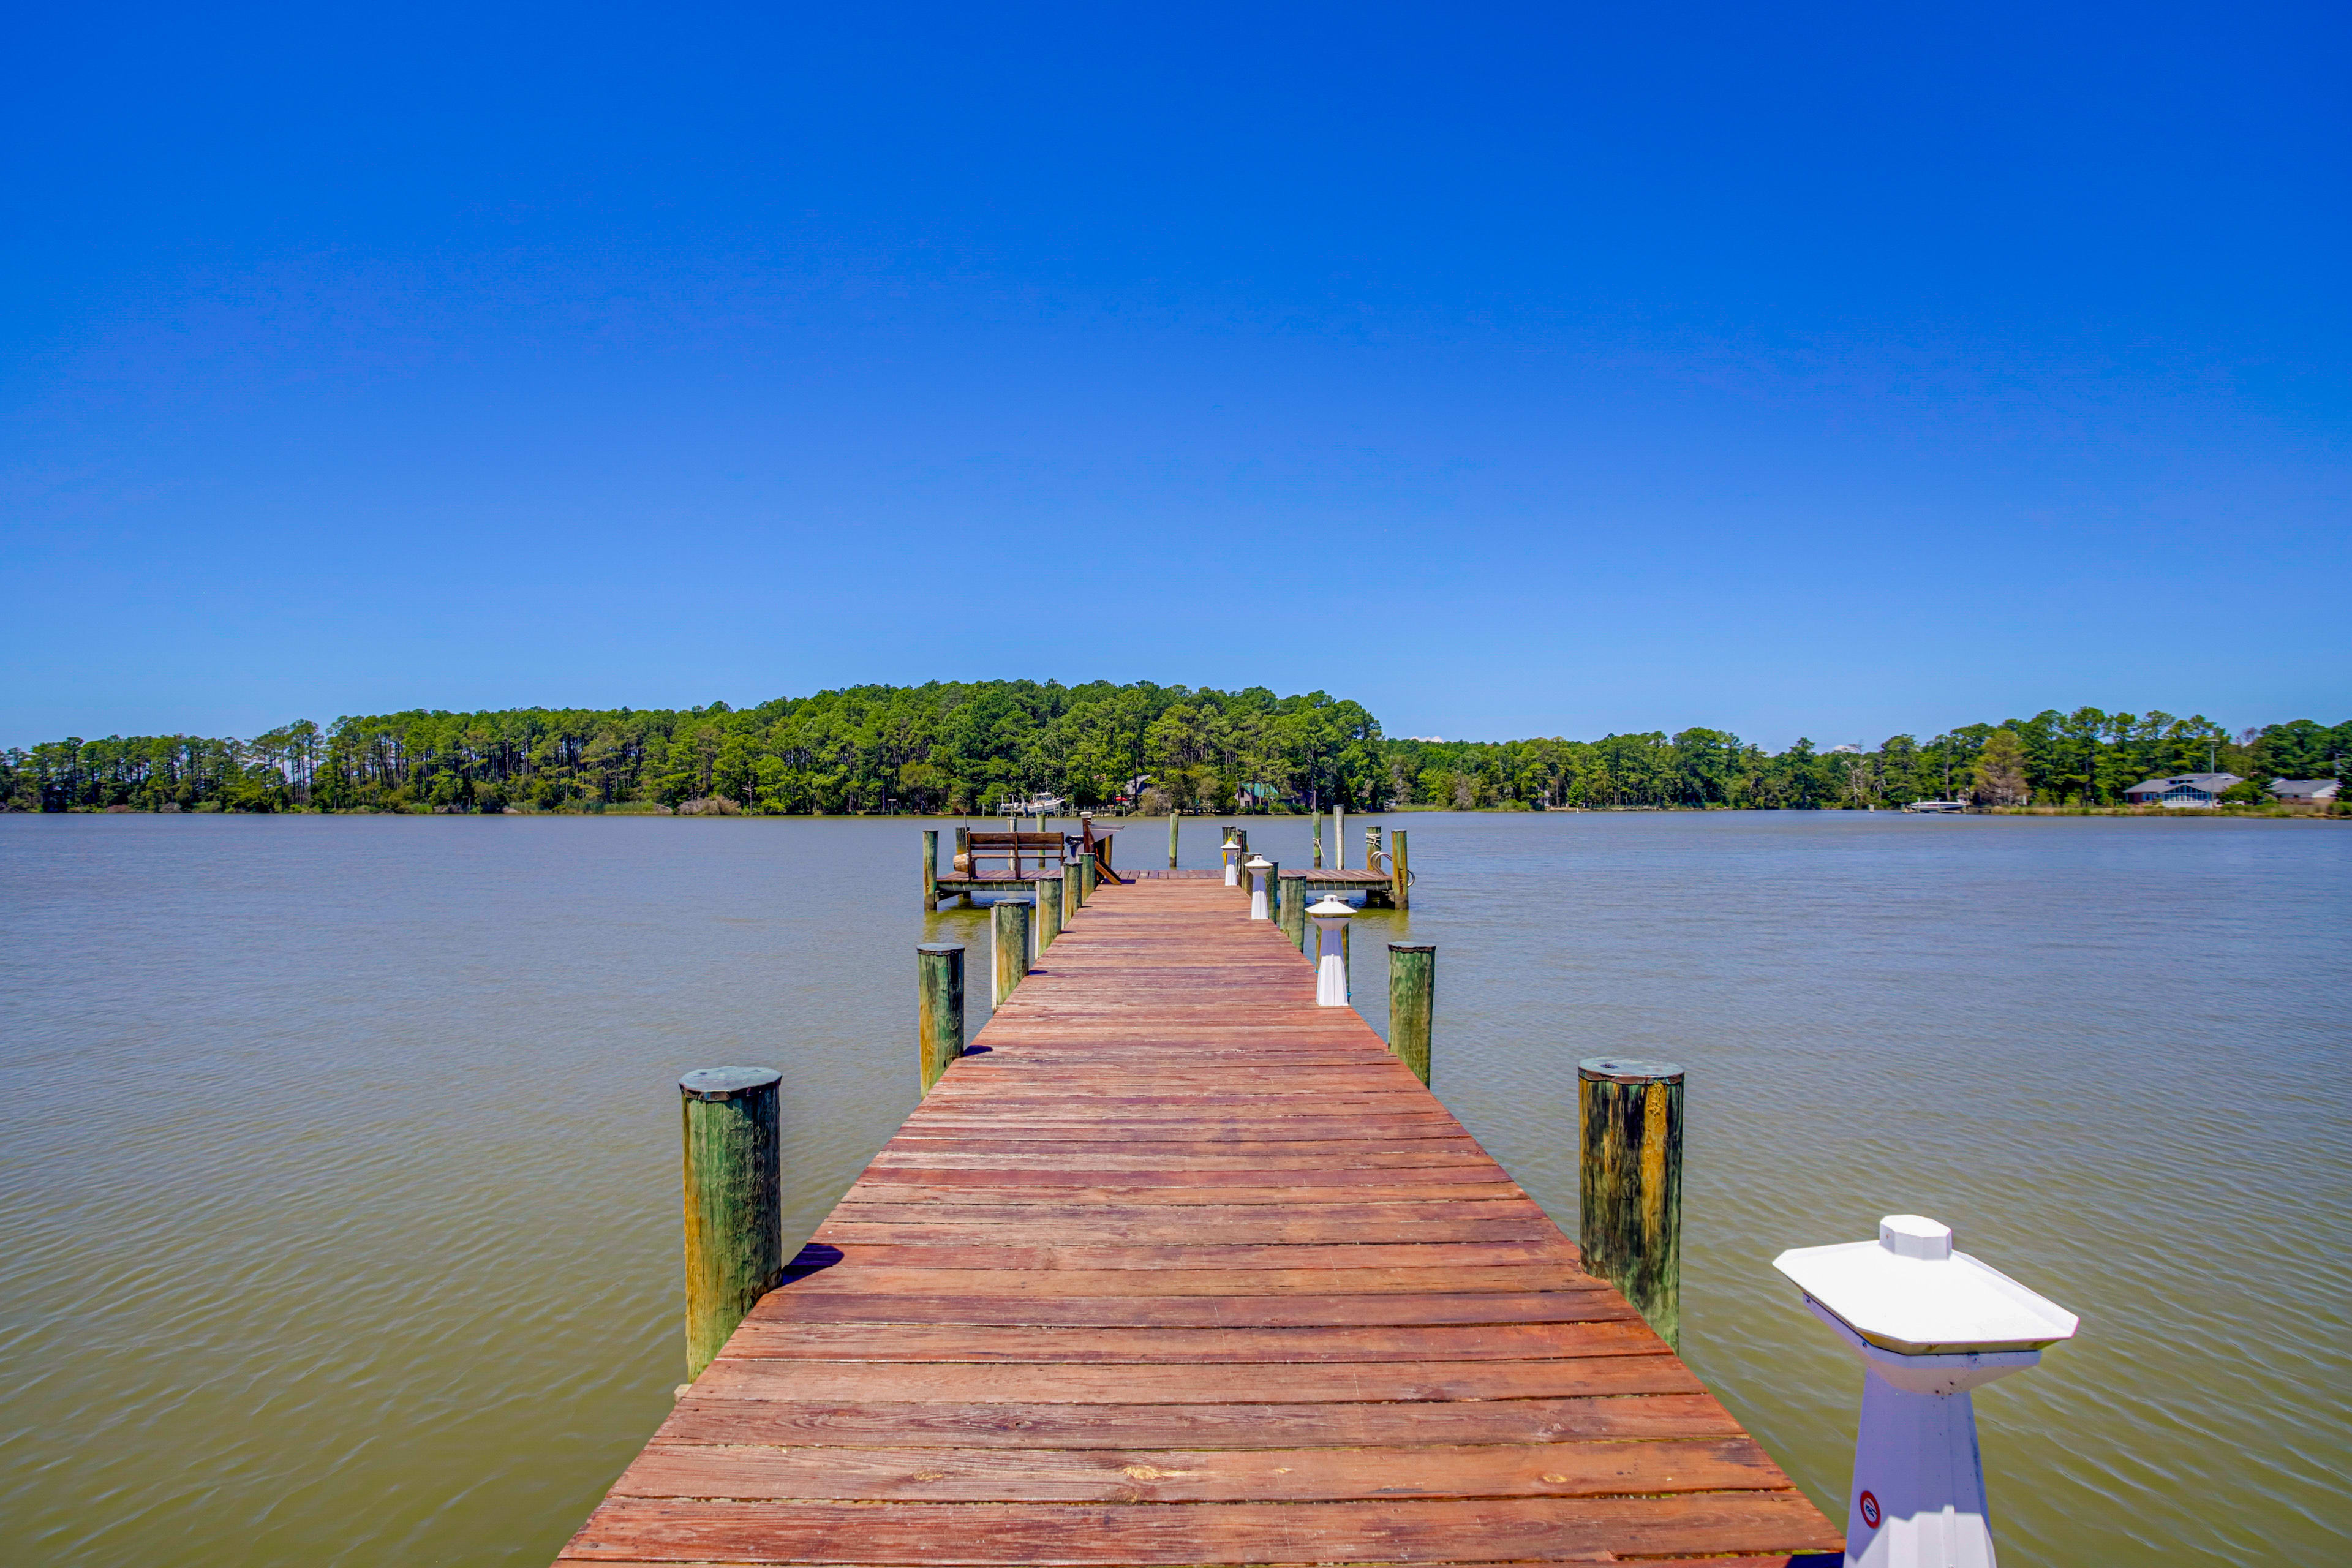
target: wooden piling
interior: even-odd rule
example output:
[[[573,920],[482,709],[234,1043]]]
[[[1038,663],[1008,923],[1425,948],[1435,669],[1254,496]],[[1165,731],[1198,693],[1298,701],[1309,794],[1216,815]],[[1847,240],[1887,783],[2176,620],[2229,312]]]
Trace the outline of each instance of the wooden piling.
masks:
[[[1027,905],[1006,899],[992,905],[992,1006],[1002,1006],[1028,972],[1028,951],[1031,910]]]
[[[1312,819],[1312,867],[1317,869],[1322,868],[1324,853],[1323,836],[1323,816],[1319,808],[1314,812]]]
[[[955,829],[955,850],[950,868],[961,874],[971,875],[974,869],[970,856],[970,826],[961,825]]]
[[[1410,1067],[1425,1087],[1431,1082],[1431,1037],[1434,980],[1434,943],[1391,942],[1389,946],[1389,1044],[1391,1051]]]
[[[1040,959],[1060,933],[1063,924],[1063,902],[1062,885],[1067,871],[1051,876],[1041,875],[1037,879],[1036,910],[1038,922],[1035,937],[1036,951]]]
[[[689,1383],[714,1359],[752,1305],[779,1281],[782,1265],[778,1071],[757,1068],[726,1067],[692,1071],[681,1078],[687,1360]]]
[[[1408,867],[1408,837],[1406,830],[1399,829],[1391,834],[1391,896],[1392,907],[1401,910],[1410,909],[1410,878]]]
[[[1334,868],[1345,869],[1344,805],[1335,804],[1332,814],[1333,830]]]
[[[950,1063],[961,1056],[964,1043],[965,948],[954,944],[919,944],[919,1065],[922,1091],[928,1095]]]
[[[927,913],[938,910],[937,875],[937,853],[939,843],[939,832],[935,829],[927,829],[922,832],[922,869],[923,908]]]
[[[1281,928],[1301,952],[1306,952],[1307,926],[1305,911],[1309,900],[1302,879],[1296,889],[1289,891],[1284,899],[1279,921]]]
[[[1265,873],[1268,903],[1268,918],[1279,929],[1283,917],[1281,904],[1281,880],[1279,861],[1268,860],[1268,868]]]
[[[1082,878],[1075,869],[1066,864],[1060,880],[1061,928],[1066,930],[1080,909],[1080,891]]]
[[[1179,858],[1179,830],[1181,812],[1171,805],[1169,832],[1168,868],[1172,870],[1178,868]]]
[[[1092,898],[1097,886],[1098,879],[1097,864],[1091,851],[1082,854],[1079,865],[1079,900],[1081,907]]]
[[[1679,1349],[1679,1292],[1681,1253],[1682,1133],[1685,1068],[1664,1061],[1596,1058],[1580,1062],[1579,1104],[1581,1127],[1580,1242],[1586,1271],[1609,1279],[1668,1344]]]

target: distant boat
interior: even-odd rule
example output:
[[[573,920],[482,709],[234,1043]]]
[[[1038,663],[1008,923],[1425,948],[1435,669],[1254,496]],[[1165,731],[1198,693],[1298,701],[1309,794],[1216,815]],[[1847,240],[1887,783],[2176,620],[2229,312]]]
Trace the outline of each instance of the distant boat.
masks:
[[[1064,797],[1051,795],[1041,795],[1024,799],[1007,799],[1002,802],[996,814],[1010,816],[1046,816],[1066,814],[1066,803]]]
[[[1904,812],[1913,814],[1948,814],[1963,812],[1968,809],[1968,802],[1954,800],[1921,800],[1910,803],[1901,807]]]

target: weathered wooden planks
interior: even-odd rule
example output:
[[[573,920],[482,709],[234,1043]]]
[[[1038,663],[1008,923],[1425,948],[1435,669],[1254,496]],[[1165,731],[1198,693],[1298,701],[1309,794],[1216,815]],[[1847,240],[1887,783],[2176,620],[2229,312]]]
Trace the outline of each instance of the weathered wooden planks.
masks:
[[[605,1563],[1066,1564],[1690,1561],[1758,1568],[1837,1548],[1838,1535],[1612,1289],[1581,1271],[1575,1247],[1349,1009],[1315,1008],[1311,966],[1214,877],[1143,874],[1134,886],[1104,885],[989,1025],[826,1219],[563,1553],[564,1562]]]

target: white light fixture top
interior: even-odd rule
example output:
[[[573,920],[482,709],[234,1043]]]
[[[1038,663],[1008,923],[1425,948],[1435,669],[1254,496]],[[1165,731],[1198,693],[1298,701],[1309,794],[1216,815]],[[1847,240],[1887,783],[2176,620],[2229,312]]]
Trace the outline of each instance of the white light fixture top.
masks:
[[[1786,1250],[1773,1263],[1813,1300],[1874,1345],[1909,1355],[2032,1350],[2074,1336],[2080,1318],[1953,1247],[1951,1228],[1921,1215],[1897,1215],[1882,1218],[1878,1240]]]
[[[1260,854],[1253,857],[1250,860],[1244,863],[1246,868],[1256,870],[1271,869],[1274,864]]]
[[[1354,911],[1352,907],[1334,895],[1327,894],[1322,900],[1305,911],[1311,916],[1325,919],[1351,916]]]

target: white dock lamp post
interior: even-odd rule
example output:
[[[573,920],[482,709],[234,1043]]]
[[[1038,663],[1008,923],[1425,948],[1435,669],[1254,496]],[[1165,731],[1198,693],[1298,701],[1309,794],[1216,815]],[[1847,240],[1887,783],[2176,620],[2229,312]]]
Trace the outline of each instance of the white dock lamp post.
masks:
[[[1846,1564],[1868,1568],[1992,1568],[1995,1563],[1970,1390],[2039,1363],[2042,1348],[2074,1335],[2080,1319],[1953,1247],[1950,1227],[1919,1215],[1883,1217],[1878,1240],[1787,1250],[1773,1264],[1804,1290],[1807,1304],[1864,1363],[1865,1376],[1847,1525]]]
[[[1349,1003],[1345,945],[1347,923],[1354,911],[1349,904],[1328,894],[1306,910],[1316,929],[1318,950],[1317,1002],[1318,1006],[1347,1006]]]
[[[1241,847],[1237,836],[1229,832],[1229,837],[1222,847],[1223,858],[1223,880],[1226,887],[1234,888],[1239,886],[1239,858]]]
[[[1242,868],[1250,873],[1250,902],[1249,918],[1254,921],[1268,920],[1269,916],[1266,874],[1275,865],[1261,855],[1254,857]]]

